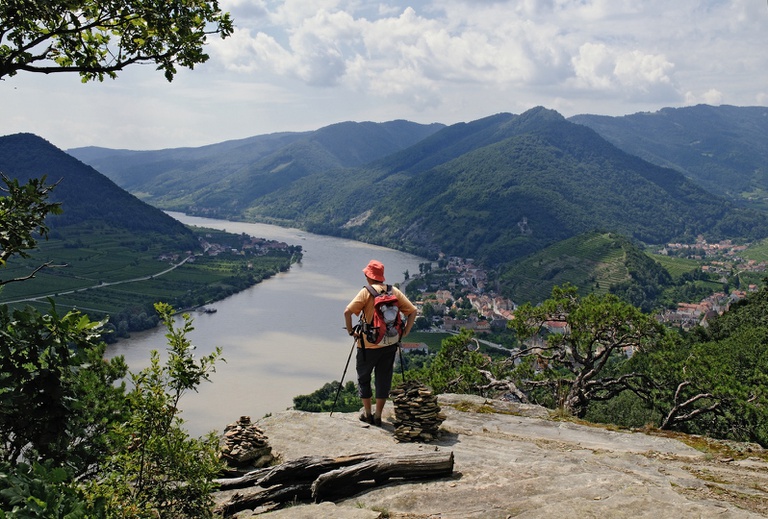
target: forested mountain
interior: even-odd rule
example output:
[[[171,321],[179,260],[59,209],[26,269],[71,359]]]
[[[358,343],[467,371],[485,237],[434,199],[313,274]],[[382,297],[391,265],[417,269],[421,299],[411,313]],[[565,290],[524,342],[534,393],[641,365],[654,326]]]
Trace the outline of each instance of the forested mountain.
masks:
[[[410,146],[442,128],[441,124],[423,125],[400,120],[383,123],[361,122],[347,122],[331,125],[313,132],[272,134],[202,147],[141,152],[92,148],[71,149],[69,153],[93,166],[129,191],[139,194],[147,201],[161,207],[238,218],[251,201],[312,174],[340,167],[357,167]]]
[[[518,115],[504,113],[446,127],[417,125],[400,121],[389,123],[341,123],[308,134],[271,136],[275,150],[236,170],[234,156],[251,145],[246,139],[241,147],[229,142],[216,163],[216,147],[186,155],[190,162],[174,162],[172,154],[183,150],[159,152],[166,162],[164,172],[131,189],[160,207],[245,220],[287,223],[318,233],[345,236],[431,256],[437,252],[475,258],[491,266],[510,263],[564,239],[595,230],[619,233],[650,244],[676,239],[689,240],[702,233],[712,238],[761,238],[768,235],[768,222],[763,214],[744,210],[702,189],[678,171],[654,165],[617,148],[587,126],[568,121],[556,112],[539,107]],[[103,151],[103,167],[107,167],[109,154]],[[135,180],[145,174],[137,170]],[[280,139],[291,141],[281,147]],[[260,153],[269,147],[262,143]]]
[[[153,185],[161,186],[166,185],[172,186],[180,181],[188,185],[190,189],[198,188],[245,167],[271,153],[300,139],[305,137],[308,133],[288,132],[271,134],[224,142],[196,148],[181,148],[146,151],[118,150],[98,147],[88,147],[66,150],[69,154],[100,171],[129,192],[143,191]]]
[[[655,164],[676,169],[707,190],[739,201],[750,200],[764,206],[768,191],[768,107],[747,107],[698,105],[684,108],[665,108],[654,113],[647,112],[617,117],[590,115],[577,115],[568,120],[591,127],[607,140],[623,150]]]
[[[650,243],[690,238],[704,232],[712,237],[764,237],[768,231],[765,215],[736,209],[724,199],[703,191],[675,170],[659,167],[619,150],[589,128],[567,121],[555,111],[537,108],[520,115],[501,114],[475,122],[450,126],[409,148],[366,167],[322,172],[255,200],[247,213],[248,217],[284,219],[315,232],[341,235],[430,255],[437,251],[478,259],[492,265],[513,261],[561,240],[597,229],[620,233]]]
[[[7,177],[24,182],[28,179],[47,176],[47,183],[59,182],[49,199],[62,203],[63,214],[50,217],[48,222],[56,237],[63,229],[71,225],[96,227],[103,230],[110,227],[128,231],[143,237],[153,234],[163,237],[180,248],[193,248],[197,243],[192,234],[186,227],[160,210],[145,203],[118,186],[105,176],[59,149],[40,137],[30,134],[17,134],[0,137],[0,171]]]

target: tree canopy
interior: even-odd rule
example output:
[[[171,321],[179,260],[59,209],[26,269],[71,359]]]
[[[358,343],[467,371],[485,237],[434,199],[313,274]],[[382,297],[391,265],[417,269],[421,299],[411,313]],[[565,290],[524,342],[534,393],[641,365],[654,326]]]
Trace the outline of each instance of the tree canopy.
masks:
[[[599,295],[591,294],[583,298],[579,297],[574,286],[554,287],[550,299],[535,307],[529,304],[521,306],[510,323],[521,340],[539,337],[542,330],[551,329],[544,341],[533,341],[520,350],[518,357],[536,358],[540,374],[538,381],[527,381],[532,386],[548,387],[562,406],[576,416],[583,417],[590,403],[597,400],[607,400],[628,389],[643,378],[642,374],[633,372],[615,375],[610,368],[612,363],[621,362],[634,352],[641,352],[663,339],[664,330],[659,323],[633,306],[621,301],[612,294]]]
[[[18,180],[8,178],[0,173],[0,178],[7,187],[0,187],[0,236],[0,267],[4,266],[9,258],[15,255],[27,257],[27,250],[36,248],[38,236],[47,237],[49,229],[45,222],[47,214],[61,214],[60,204],[48,202],[48,194],[54,185],[46,185],[46,178],[32,179],[26,184],[20,184]],[[0,280],[0,285],[10,282]]]
[[[203,48],[208,34],[217,34],[225,38],[233,33],[233,24],[229,14],[220,10],[218,1],[186,0],[159,1],[155,0],[72,0],[57,2],[30,0],[0,0],[0,79],[16,74],[20,71],[45,73],[78,72],[84,81],[116,77],[117,72],[134,63],[154,63],[170,82],[177,72],[176,65],[190,68],[209,59]]]
[[[0,309],[0,508],[2,517],[210,517],[212,480],[218,469],[215,434],[205,439],[191,439],[182,428],[177,404],[182,393],[207,380],[220,351],[197,362],[191,356],[192,347],[185,335],[192,329],[187,315],[183,328],[175,329],[170,306],[156,307],[168,328],[169,351],[167,367],[160,366],[158,353],[153,352],[151,367],[132,377],[135,389],[126,395],[124,384],[118,384],[128,370],[122,358],[104,360],[105,344],[100,340],[104,322],[94,322],[76,310],[60,316],[54,307],[45,315],[30,307],[12,312],[3,304]],[[178,65],[190,68],[209,59],[202,49],[208,34],[231,35],[233,28],[229,14],[220,11],[217,1],[181,0],[143,0],[65,1],[0,0],[0,79],[22,72],[78,72],[84,81],[114,77],[118,71],[133,63],[155,63],[170,82]],[[52,188],[43,178],[24,181],[1,176],[6,187],[0,187],[0,269],[12,256],[25,257],[49,231],[46,216],[61,213],[60,203],[47,200]],[[4,281],[0,285],[31,278],[38,269],[28,275]]]

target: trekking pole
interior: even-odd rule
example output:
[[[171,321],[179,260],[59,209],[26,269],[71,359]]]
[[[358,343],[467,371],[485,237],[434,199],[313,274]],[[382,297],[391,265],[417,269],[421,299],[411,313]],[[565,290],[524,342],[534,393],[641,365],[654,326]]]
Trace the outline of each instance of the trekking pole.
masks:
[[[339,396],[342,389],[344,380],[351,358],[353,352],[357,343],[358,338],[357,333],[359,329],[359,325],[353,328],[354,339],[341,379],[340,383],[335,396],[329,416],[333,417],[332,416]]]
[[[401,369],[402,381],[404,384],[406,381],[404,367],[404,361],[403,356],[402,343],[398,341],[398,348],[399,352]]]

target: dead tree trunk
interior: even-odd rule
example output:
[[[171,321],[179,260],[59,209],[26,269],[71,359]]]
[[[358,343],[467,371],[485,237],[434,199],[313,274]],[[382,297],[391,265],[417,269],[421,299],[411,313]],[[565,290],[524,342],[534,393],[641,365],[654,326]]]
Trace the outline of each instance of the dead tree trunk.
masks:
[[[417,479],[423,479],[444,477],[452,475],[454,463],[453,452],[446,453],[430,453],[413,455],[405,457],[381,457],[325,473],[317,477],[311,485],[312,495],[315,502],[337,499],[350,496],[349,489],[354,487],[357,483],[373,480],[377,484],[385,484],[390,478]]]
[[[259,486],[268,487],[280,484],[303,482],[311,483],[321,474],[343,467],[360,463],[381,456],[381,454],[365,453],[351,455],[332,458],[319,456],[307,456],[283,463],[274,467],[258,482]]]
[[[270,472],[271,468],[262,468],[260,469],[253,470],[239,477],[231,478],[221,478],[214,481],[218,484],[220,490],[225,490],[249,487],[250,486],[258,485],[261,480]]]
[[[228,501],[217,506],[215,512],[221,514],[225,517],[230,517],[236,513],[243,510],[272,505],[272,508],[278,508],[286,503],[307,502],[311,500],[311,483],[303,483],[294,485],[284,485],[243,494],[237,493],[231,497]]]
[[[319,457],[304,457],[275,466],[265,474],[252,475],[249,479],[253,484],[268,488],[243,494],[238,493],[217,507],[217,511],[226,517],[242,510],[273,504],[276,508],[285,503],[334,500],[352,496],[363,489],[385,484],[392,478],[409,480],[445,477],[452,475],[454,463],[453,452],[445,453],[430,453],[401,456],[365,453],[335,458]],[[242,483],[244,478],[235,478],[231,480],[220,480],[231,489]]]

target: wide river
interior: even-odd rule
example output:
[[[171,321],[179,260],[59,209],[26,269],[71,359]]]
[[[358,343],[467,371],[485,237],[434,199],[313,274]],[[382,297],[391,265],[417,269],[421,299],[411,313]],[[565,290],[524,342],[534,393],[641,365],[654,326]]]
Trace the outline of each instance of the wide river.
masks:
[[[294,396],[313,392],[328,382],[341,379],[353,342],[344,329],[343,310],[365,282],[362,270],[371,258],[384,262],[386,281],[393,284],[404,281],[404,272],[418,273],[422,258],[393,250],[349,240],[316,235],[299,230],[261,224],[241,223],[188,216],[180,213],[168,213],[185,224],[242,233],[303,246],[303,260],[288,271],[212,305],[218,312],[209,314],[192,312],[194,330],[189,336],[196,348],[196,357],[209,353],[217,346],[221,347],[226,362],[219,362],[210,383],[203,383],[197,392],[186,393],[181,402],[182,414],[187,430],[196,437],[210,431],[222,432],[225,426],[245,414],[256,420],[268,413],[280,411],[290,407]],[[165,328],[161,326],[154,330],[136,334],[109,347],[108,355],[123,355],[132,372],[136,372],[149,364],[150,350],[166,350]],[[355,380],[354,357],[347,370],[345,381]]]

